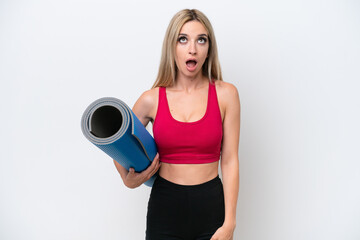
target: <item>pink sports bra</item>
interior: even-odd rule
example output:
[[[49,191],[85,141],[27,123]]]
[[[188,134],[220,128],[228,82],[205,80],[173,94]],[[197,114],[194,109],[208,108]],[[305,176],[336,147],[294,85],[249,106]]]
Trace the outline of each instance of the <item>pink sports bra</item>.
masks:
[[[219,160],[220,156],[222,138],[223,132],[221,115],[217,98],[215,83],[209,83],[207,108],[204,116],[200,120],[193,122],[182,122],[175,119],[171,115],[166,95],[166,87],[159,87],[159,99],[157,112],[153,126],[153,134],[159,153],[160,161],[167,163],[180,164],[197,164],[214,162]]]

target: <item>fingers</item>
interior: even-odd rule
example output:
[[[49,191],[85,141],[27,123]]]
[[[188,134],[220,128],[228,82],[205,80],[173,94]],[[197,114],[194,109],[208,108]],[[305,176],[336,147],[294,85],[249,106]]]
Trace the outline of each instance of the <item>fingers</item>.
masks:
[[[159,153],[157,153],[153,160],[154,162],[155,159],[159,159]]]
[[[159,157],[156,161],[154,168],[151,172],[150,174],[151,176],[150,177],[154,175],[159,169],[161,165],[161,162],[159,161]]]
[[[161,165],[160,161],[159,160],[159,154],[157,153],[158,154],[154,157],[153,161],[149,167],[144,171],[143,172],[144,176],[148,179],[149,179],[157,172]]]
[[[140,173],[136,173],[134,169],[135,168],[129,168],[129,170],[127,176],[128,181],[135,181],[143,183],[150,179],[159,169],[161,165],[159,158],[159,154],[157,153],[152,162],[150,166],[148,166],[148,168]]]
[[[149,166],[147,170],[149,171],[147,172],[152,172],[157,166],[158,164],[159,166],[159,154],[157,153],[152,162],[150,166]]]
[[[149,177],[153,176],[158,170],[160,166],[159,155],[157,154],[154,159],[152,163],[149,168]]]

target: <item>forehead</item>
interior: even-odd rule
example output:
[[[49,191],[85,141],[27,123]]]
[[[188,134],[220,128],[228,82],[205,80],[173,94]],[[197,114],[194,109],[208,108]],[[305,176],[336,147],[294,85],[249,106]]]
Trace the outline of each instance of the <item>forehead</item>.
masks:
[[[183,33],[190,35],[191,34],[199,35],[200,34],[208,34],[207,30],[206,29],[201,22],[195,20],[191,20],[193,21],[186,22],[182,27],[180,30],[180,34]]]

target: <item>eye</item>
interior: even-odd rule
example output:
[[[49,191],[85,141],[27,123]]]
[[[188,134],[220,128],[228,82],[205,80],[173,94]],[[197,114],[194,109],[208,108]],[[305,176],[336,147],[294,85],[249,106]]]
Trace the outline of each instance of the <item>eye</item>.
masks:
[[[203,44],[205,44],[207,41],[207,39],[203,37],[202,37],[198,39],[198,43]]]
[[[187,38],[183,36],[182,36],[178,38],[178,41],[181,43],[186,43],[187,42]]]

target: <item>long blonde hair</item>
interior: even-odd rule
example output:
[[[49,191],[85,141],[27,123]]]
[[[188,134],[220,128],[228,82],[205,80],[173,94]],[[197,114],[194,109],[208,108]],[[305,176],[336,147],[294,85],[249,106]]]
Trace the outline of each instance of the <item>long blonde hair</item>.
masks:
[[[167,29],[163,42],[161,59],[157,78],[155,82],[152,87],[153,88],[161,86],[168,87],[166,86],[171,86],[175,83],[175,79],[177,71],[177,67],[175,61],[175,49],[178,38],[178,36],[183,25],[188,22],[193,20],[198,21],[203,24],[208,33],[209,43],[208,57],[204,63],[202,71],[204,76],[208,75],[209,81],[214,78],[220,80],[222,80],[221,70],[219,61],[216,41],[213,29],[210,22],[206,16],[200,11],[195,9],[184,9],[175,14],[171,20]]]

